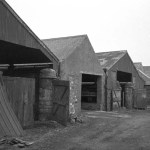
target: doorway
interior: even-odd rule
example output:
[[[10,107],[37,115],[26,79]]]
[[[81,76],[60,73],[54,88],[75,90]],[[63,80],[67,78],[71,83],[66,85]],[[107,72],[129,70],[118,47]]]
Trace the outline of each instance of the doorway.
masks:
[[[128,82],[132,82],[132,74],[130,73],[119,71],[117,71],[117,81],[119,81],[121,88],[121,107],[126,107],[125,90],[125,87]]]
[[[98,88],[98,86],[99,88],[98,83],[99,76],[96,75],[82,74],[82,83],[81,88],[82,86],[81,91],[81,108],[83,109],[87,109],[92,110],[96,109],[99,97],[98,93],[99,95],[100,93]]]

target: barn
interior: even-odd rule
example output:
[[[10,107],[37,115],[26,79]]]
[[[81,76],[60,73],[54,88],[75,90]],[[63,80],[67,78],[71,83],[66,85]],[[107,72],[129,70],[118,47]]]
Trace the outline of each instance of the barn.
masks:
[[[103,68],[105,72],[105,87],[104,85],[105,91],[105,101],[104,106],[105,104],[105,110],[113,110],[118,104],[118,107],[122,107],[131,108],[133,107],[133,88],[136,89],[143,89],[144,87],[144,80],[140,77],[138,72],[127,51],[125,50],[121,51],[117,51],[105,52],[101,52],[96,54],[99,60],[99,62]]]
[[[80,35],[78,36],[74,36],[58,38],[50,39],[43,40],[43,41],[52,51],[59,59],[60,63],[60,71],[59,69],[60,78],[64,80],[69,80],[70,82],[70,106],[74,106],[73,107],[77,115],[78,114],[80,113],[81,109],[89,109],[91,110],[96,109],[100,109],[103,97],[102,86],[102,79],[103,71],[99,63],[92,46],[89,39],[87,35]]]
[[[57,58],[48,48],[32,31],[26,24],[15,12],[9,5],[5,0],[0,0],[0,69],[3,73],[2,79],[5,86],[8,97],[11,107],[15,113],[19,121],[23,127],[25,126],[32,125],[37,114],[38,110],[37,110],[39,106],[38,101],[39,87],[38,89],[39,76],[40,70],[46,68],[51,68],[57,71],[59,62]],[[4,124],[7,123],[4,118]],[[11,112],[6,110],[5,112]],[[14,122],[10,121],[10,124]],[[9,134],[8,132],[5,133]],[[4,130],[7,131],[7,129]]]

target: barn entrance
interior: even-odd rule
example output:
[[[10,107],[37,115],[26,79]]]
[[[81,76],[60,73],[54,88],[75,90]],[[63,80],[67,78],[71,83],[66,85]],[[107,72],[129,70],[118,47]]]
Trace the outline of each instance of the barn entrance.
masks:
[[[38,89],[39,75],[39,71],[44,68],[51,68],[54,66],[53,65],[50,61],[43,53],[40,49],[37,49],[24,46],[0,40],[0,69],[3,73],[3,78],[6,90],[7,90],[7,94],[10,99],[11,106],[17,117],[23,127],[29,126],[33,124],[33,121],[38,119],[37,115],[38,111],[37,112],[38,104],[38,95],[39,87]]]
[[[121,107],[126,107],[125,92],[125,87],[128,82],[132,82],[132,74],[130,73],[119,71],[117,71],[117,81],[119,81],[121,88]]]
[[[100,77],[96,75],[82,74],[82,83],[81,98],[81,107],[82,109],[86,109],[93,110],[97,108],[97,105],[99,101],[100,97],[100,92],[98,86],[99,88],[98,84],[100,85],[99,81],[100,82],[99,78],[100,80]]]

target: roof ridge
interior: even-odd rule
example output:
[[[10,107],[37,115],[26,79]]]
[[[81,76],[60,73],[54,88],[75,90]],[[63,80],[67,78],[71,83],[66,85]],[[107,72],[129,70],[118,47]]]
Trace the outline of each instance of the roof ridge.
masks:
[[[127,50],[114,50],[116,51],[112,51],[100,52],[96,52],[96,54],[107,53],[119,52],[123,52],[127,53]]]
[[[71,36],[59,37],[46,39],[40,39],[43,41],[47,41],[45,40],[49,41],[47,40],[53,40],[66,39],[72,38],[83,37],[87,37],[87,34],[82,34],[84,35],[79,35]]]
[[[134,62],[134,64],[142,64],[142,62]]]

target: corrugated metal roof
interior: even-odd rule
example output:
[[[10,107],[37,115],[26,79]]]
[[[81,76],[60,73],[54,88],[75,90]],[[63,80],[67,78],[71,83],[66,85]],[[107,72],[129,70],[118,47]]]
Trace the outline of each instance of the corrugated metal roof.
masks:
[[[126,50],[122,50],[120,51],[116,51],[104,52],[96,53],[97,56],[102,67],[105,68],[109,69],[119,60],[128,52]]]
[[[62,37],[60,38],[46,39],[42,41],[47,45],[47,46],[59,59],[60,60],[66,59],[79,45],[83,42],[86,37],[87,39],[87,35],[79,35],[77,36]]]

